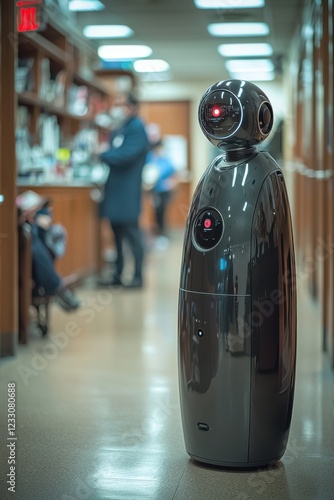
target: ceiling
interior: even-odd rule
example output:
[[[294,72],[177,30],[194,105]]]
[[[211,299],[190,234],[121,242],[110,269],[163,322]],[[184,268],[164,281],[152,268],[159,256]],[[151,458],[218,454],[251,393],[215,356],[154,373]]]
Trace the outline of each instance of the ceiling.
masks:
[[[105,9],[98,12],[77,13],[77,20],[79,29],[88,24],[126,24],[135,32],[131,38],[114,40],[104,39],[93,41],[97,46],[103,44],[143,44],[148,45],[153,49],[153,53],[150,57],[156,59],[163,59],[170,64],[172,80],[176,82],[209,80],[216,81],[230,77],[224,66],[224,59],[218,54],[217,46],[222,43],[270,42],[274,52],[271,58],[276,68],[276,74],[279,78],[283,59],[290,49],[293,35],[296,31],[302,12],[305,0],[266,0],[265,8],[249,9],[220,10],[210,9],[204,10],[195,8],[193,0],[101,0],[105,5]],[[226,22],[259,21],[266,22],[270,28],[270,35],[262,37],[240,38],[230,38],[212,37],[207,30],[207,26],[210,22]],[[239,0],[230,0],[235,3]]]

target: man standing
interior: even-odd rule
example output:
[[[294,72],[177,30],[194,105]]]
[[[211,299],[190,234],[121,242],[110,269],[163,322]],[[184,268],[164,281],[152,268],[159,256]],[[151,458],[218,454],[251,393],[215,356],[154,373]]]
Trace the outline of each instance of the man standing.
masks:
[[[125,286],[131,288],[142,288],[143,280],[142,271],[144,252],[141,231],[139,225],[139,217],[141,209],[142,179],[142,170],[145,163],[148,149],[148,140],[143,122],[138,116],[139,102],[133,94],[128,93],[117,96],[110,111],[113,129],[110,139],[109,149],[100,155],[100,159],[109,166],[110,170],[104,189],[104,197],[100,207],[100,215],[110,220],[111,226],[114,234],[117,254],[114,276],[109,284],[113,286]],[[122,274],[124,265],[123,246],[124,241],[128,242],[134,261],[134,274],[132,280],[125,285],[122,281]]]

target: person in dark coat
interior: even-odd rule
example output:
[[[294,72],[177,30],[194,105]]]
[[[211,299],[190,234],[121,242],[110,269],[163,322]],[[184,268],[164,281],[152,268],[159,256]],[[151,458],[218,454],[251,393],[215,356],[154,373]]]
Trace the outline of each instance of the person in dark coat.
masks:
[[[110,113],[114,129],[110,138],[109,149],[100,155],[101,161],[108,165],[110,170],[104,189],[104,196],[100,206],[100,213],[101,217],[109,219],[114,234],[117,254],[115,272],[110,284],[114,286],[141,287],[143,283],[142,268],[143,264],[144,250],[141,231],[139,225],[139,217],[141,209],[142,181],[142,170],[144,166],[148,149],[148,139],[143,121],[138,116],[139,102],[133,94],[127,93],[118,96],[114,101]],[[124,240],[128,242],[134,261],[134,274],[131,282],[125,285],[122,280],[122,275],[124,266],[123,245]]]

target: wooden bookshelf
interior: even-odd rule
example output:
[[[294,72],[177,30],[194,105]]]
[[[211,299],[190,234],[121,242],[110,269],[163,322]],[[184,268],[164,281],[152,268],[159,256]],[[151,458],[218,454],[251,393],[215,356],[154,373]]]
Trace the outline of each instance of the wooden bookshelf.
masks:
[[[45,35],[34,32],[35,33],[19,33],[19,43],[18,47],[19,51],[19,57],[24,54],[25,55],[37,52],[42,52],[45,56],[50,58],[62,64],[71,63],[71,55],[55,43],[48,40]]]
[[[48,24],[45,31],[38,33],[23,33],[18,35],[18,63],[16,88],[18,105],[27,107],[30,119],[29,129],[34,143],[39,145],[38,128],[38,121],[41,114],[52,115],[56,116],[61,130],[61,138],[63,147],[82,126],[85,121],[92,121],[95,114],[108,108],[110,97],[107,87],[95,75],[90,79],[83,77],[80,59],[91,60],[92,65],[94,62],[91,54],[87,55],[87,49],[79,45],[77,40],[70,34],[62,32],[59,28]],[[75,110],[80,107],[79,93],[81,93],[82,105],[79,112]]]

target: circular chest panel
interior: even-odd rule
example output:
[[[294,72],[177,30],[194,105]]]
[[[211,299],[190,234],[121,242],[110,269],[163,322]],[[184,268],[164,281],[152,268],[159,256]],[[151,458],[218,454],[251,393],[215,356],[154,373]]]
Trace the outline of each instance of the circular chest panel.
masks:
[[[201,211],[197,216],[194,223],[193,232],[193,241],[196,247],[203,250],[208,250],[214,248],[218,244],[222,237],[224,228],[224,224],[223,219],[221,215],[216,209],[210,208],[206,208]]]

